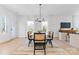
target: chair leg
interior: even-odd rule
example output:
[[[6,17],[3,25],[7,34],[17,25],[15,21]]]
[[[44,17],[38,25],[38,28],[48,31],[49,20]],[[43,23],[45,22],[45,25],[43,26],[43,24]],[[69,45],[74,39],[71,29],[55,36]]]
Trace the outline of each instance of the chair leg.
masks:
[[[34,56],[35,54],[35,45],[34,47]]]
[[[35,54],[35,49],[34,51],[34,56]]]
[[[44,45],[44,55],[46,55],[46,45]]]
[[[46,50],[44,50],[44,55],[46,55]]]
[[[46,46],[48,42],[49,41],[46,41]]]
[[[51,47],[53,47],[52,40],[49,41],[49,42],[51,45]]]
[[[47,39],[46,44],[49,43],[49,39],[48,41]]]
[[[50,39],[49,41],[48,41],[50,45],[51,43]]]
[[[53,47],[52,40],[51,41],[51,47]]]
[[[44,51],[44,55],[46,55],[46,48]]]
[[[33,41],[31,40],[29,40],[28,47],[29,47],[31,42]]]

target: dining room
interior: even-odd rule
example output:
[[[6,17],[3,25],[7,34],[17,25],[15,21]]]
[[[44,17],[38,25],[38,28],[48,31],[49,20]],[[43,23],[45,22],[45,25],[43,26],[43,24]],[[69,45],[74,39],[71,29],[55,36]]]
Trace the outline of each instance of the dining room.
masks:
[[[0,35],[1,33],[0,38],[0,54],[3,55],[1,54],[8,55],[6,54],[13,55],[73,55],[73,54],[77,55],[79,54],[79,50],[78,43],[75,42],[79,42],[79,41],[75,39],[77,38],[73,39],[73,34],[74,34],[74,38],[76,33],[77,35],[79,31],[79,11],[78,13],[79,9],[79,4],[0,4]],[[40,49],[41,47],[43,49]],[[74,33],[72,33],[73,32],[74,30]],[[39,49],[37,49],[38,47]]]

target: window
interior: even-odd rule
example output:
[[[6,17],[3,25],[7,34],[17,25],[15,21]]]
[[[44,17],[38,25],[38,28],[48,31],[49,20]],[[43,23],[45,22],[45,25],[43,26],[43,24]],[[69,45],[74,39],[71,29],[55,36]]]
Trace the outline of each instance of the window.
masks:
[[[2,16],[4,17],[0,16],[0,34],[6,33],[6,17],[4,16]]]
[[[34,28],[34,22],[32,21],[28,21],[27,24],[28,27],[28,31],[33,32]]]
[[[34,32],[34,31],[38,31],[38,29],[40,26],[37,27],[35,26],[36,24],[34,24],[34,21],[29,21],[27,22],[27,27],[28,27],[27,31]],[[48,22],[47,21],[45,21],[41,23],[41,30],[40,31],[42,31],[42,32],[47,32],[48,31]],[[36,28],[35,27],[36,27]],[[35,28],[35,29],[34,28]]]
[[[48,30],[48,23],[49,22],[46,21],[42,22],[42,28],[43,32],[47,32]]]

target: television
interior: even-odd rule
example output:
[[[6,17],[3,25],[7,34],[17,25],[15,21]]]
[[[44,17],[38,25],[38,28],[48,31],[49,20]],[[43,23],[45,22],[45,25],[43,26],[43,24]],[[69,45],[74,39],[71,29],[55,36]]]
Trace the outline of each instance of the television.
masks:
[[[61,25],[60,27],[63,28],[71,28],[71,23],[69,22],[61,22],[60,26]]]

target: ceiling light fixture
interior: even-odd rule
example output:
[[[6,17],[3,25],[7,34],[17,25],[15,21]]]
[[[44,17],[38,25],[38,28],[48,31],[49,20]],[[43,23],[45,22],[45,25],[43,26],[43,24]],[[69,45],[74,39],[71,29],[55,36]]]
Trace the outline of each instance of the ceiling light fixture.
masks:
[[[41,14],[43,13],[41,13],[42,9],[41,8],[42,4],[39,4],[39,18],[36,19],[35,22],[43,22],[44,21],[44,17],[43,19]]]

